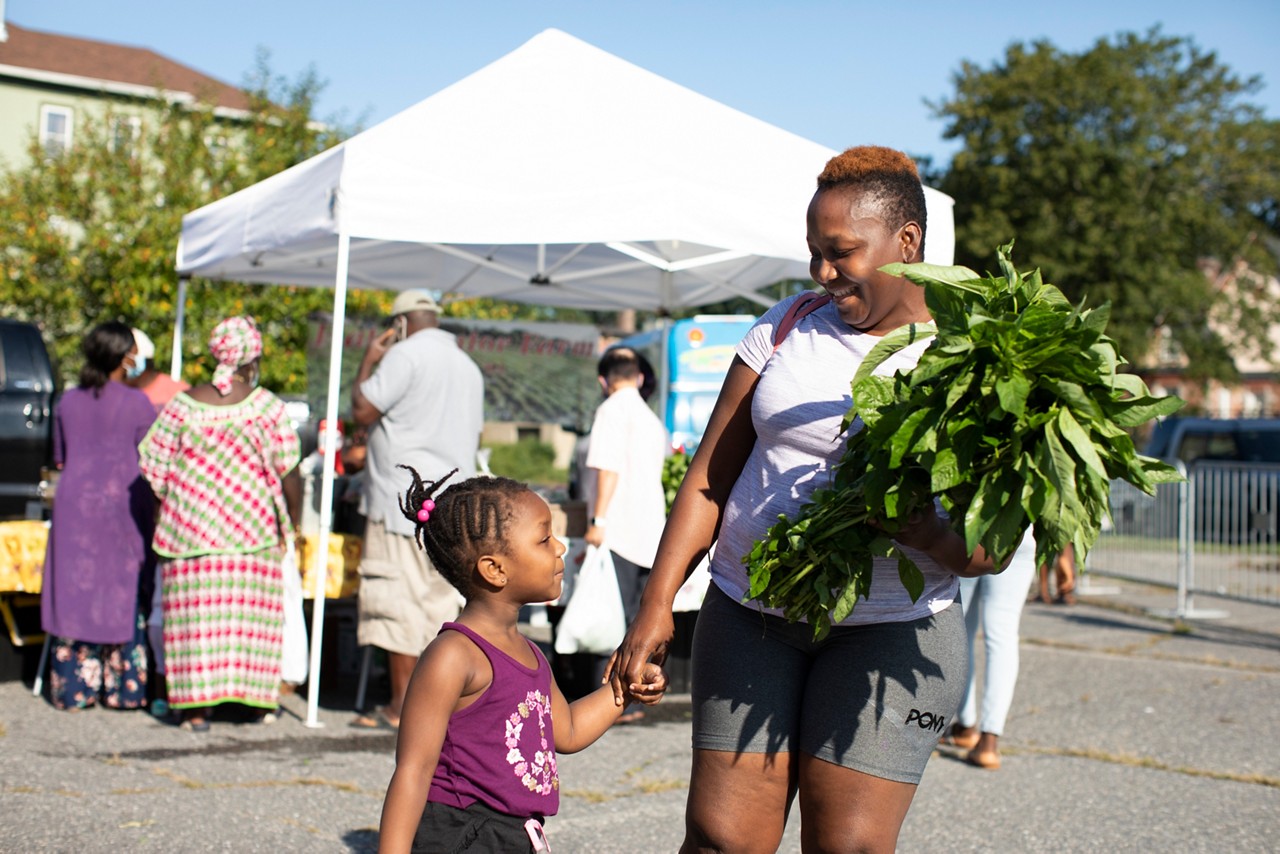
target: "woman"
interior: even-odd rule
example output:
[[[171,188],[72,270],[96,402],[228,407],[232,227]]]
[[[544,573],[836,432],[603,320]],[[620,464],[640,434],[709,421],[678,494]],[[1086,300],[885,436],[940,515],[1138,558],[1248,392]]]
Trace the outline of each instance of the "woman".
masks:
[[[964,696],[946,742],[968,751],[965,758],[970,764],[991,770],[997,770],[1001,764],[998,746],[1012,701],[1020,664],[1019,647],[1020,619],[1035,570],[1035,540],[1029,533],[1023,539],[1006,569],[1001,574],[961,579],[960,586],[968,644],[968,678]],[[980,627],[982,631],[986,665],[980,704],[977,680],[977,635]]]
[[[235,316],[215,326],[209,344],[217,365],[212,381],[178,394],[165,408],[141,446],[142,470],[161,503],[153,545],[161,563],[165,658],[169,705],[183,713],[183,728],[207,732],[210,707],[233,701],[257,710],[257,720],[271,722],[278,703],[283,630],[283,558],[288,537],[295,531],[300,500],[299,441],[279,397],[257,386],[263,341],[251,318]]]
[[[830,296],[830,302],[803,316],[774,349],[773,331],[795,299],[784,301],[765,314],[739,345],[708,426],[669,515],[640,611],[610,666],[613,682],[634,680],[650,657],[662,661],[673,634],[672,599],[683,581],[716,540],[711,569],[714,583],[699,615],[692,653],[694,751],[683,851],[776,851],[792,800],[798,792],[805,851],[891,851],[930,753],[960,698],[965,674],[965,640],[956,576],[985,574],[995,569],[984,552],[968,555],[963,541],[930,509],[895,537],[924,573],[924,592],[914,604],[904,589],[893,560],[877,560],[870,596],[822,642],[814,643],[810,626],[790,623],[754,602],[742,602],[748,585],[742,558],[780,514],[793,517],[815,488],[825,484],[843,451],[840,423],[850,406],[850,382],[859,365],[881,336],[906,324],[930,320],[922,289],[878,269],[889,263],[922,261],[926,220],[924,194],[913,162],[899,151],[859,146],[834,157],[822,172],[806,218],[812,277]],[[887,361],[882,370],[910,369],[926,345],[922,342]]]
[[[1040,566],[1038,573],[1038,601],[1047,604],[1074,605],[1076,601],[1075,592],[1075,578],[1076,574],[1074,548],[1073,544],[1067,544],[1061,552],[1057,554],[1051,566],[1047,564]],[[1049,587],[1049,576],[1051,567],[1057,595],[1051,595]]]
[[[53,510],[41,605],[43,629],[52,636],[50,688],[52,704],[59,709],[85,708],[100,703],[112,708],[132,709],[144,705],[147,679],[144,608],[149,601],[148,544],[143,531],[149,531],[155,502],[140,472],[137,446],[156,417],[147,397],[122,382],[136,360],[137,348],[130,327],[117,321],[97,325],[83,340],[84,363],[78,387],[66,391],[55,410],[53,458],[62,471]]]

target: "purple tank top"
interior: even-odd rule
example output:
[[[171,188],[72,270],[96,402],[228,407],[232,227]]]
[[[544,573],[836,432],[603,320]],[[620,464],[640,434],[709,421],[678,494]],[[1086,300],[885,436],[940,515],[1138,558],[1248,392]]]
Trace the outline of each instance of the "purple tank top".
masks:
[[[499,812],[518,817],[549,816],[557,813],[559,788],[551,713],[551,681],[549,664],[537,646],[529,642],[539,664],[535,670],[526,667],[464,625],[448,621],[441,629],[462,632],[484,652],[494,672],[491,684],[475,702],[451,715],[427,800],[463,809],[478,801]]]

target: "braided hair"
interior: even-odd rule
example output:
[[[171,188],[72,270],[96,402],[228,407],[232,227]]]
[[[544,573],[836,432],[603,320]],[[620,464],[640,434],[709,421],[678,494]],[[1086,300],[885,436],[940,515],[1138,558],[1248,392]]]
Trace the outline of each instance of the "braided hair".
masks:
[[[457,472],[457,468],[435,481],[424,481],[412,466],[398,465],[412,474],[412,484],[399,501],[400,510],[415,526],[415,540],[426,551],[437,571],[467,598],[472,593],[472,573],[480,556],[487,551],[505,546],[509,525],[513,521],[516,496],[529,489],[524,483],[505,477],[479,476],[458,482],[441,491],[441,486]],[[427,500],[435,503],[428,521],[419,521],[419,512]]]

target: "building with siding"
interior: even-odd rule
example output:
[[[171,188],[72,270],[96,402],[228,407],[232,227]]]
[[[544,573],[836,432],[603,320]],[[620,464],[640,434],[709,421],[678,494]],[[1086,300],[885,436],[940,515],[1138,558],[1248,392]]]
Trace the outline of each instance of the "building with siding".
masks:
[[[103,116],[109,109],[117,126],[115,133],[123,137],[137,133],[144,105],[158,97],[174,103],[209,103],[216,113],[230,119],[246,116],[251,105],[244,91],[146,48],[122,45],[26,29],[10,22],[0,22],[0,168],[22,167],[27,161],[32,133],[48,153],[54,154],[75,143],[76,129],[88,116]]]

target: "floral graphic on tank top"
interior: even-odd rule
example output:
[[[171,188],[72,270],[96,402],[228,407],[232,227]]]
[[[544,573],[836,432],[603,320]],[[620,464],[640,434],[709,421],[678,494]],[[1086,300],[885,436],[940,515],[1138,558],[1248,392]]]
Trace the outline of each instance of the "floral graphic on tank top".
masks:
[[[508,749],[507,760],[516,775],[527,789],[540,795],[548,795],[557,790],[559,786],[554,745],[548,740],[551,718],[551,699],[536,689],[527,693],[526,698],[509,717],[506,723],[505,745]],[[537,725],[537,748],[528,759],[521,750],[522,741],[528,749],[534,740],[532,731],[527,738],[523,734],[526,723]]]

